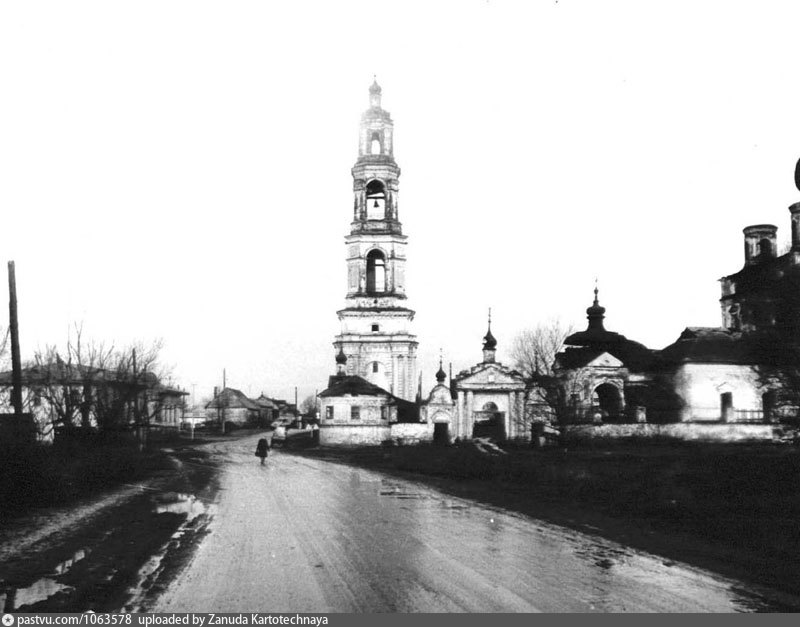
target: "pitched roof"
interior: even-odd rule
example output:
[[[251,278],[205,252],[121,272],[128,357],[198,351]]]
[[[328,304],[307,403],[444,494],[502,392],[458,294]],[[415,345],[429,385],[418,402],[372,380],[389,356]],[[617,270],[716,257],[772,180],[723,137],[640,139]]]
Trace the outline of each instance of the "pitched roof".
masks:
[[[66,362],[62,360],[30,366],[22,369],[22,384],[26,386],[41,385],[113,385],[120,386],[124,385],[138,387],[142,389],[152,388],[158,386],[158,378],[154,373],[150,372],[139,373],[136,377],[131,373]],[[0,386],[9,386],[13,384],[13,371],[0,372]]]
[[[279,406],[274,400],[267,397],[262,393],[257,399],[253,399],[255,403],[264,408],[273,409],[278,409]]]
[[[359,376],[353,375],[334,375],[329,378],[328,387],[318,395],[321,397],[328,397],[349,395],[374,396],[388,396],[391,398],[395,398],[390,392],[374,384]]]
[[[254,401],[248,398],[244,393],[237,389],[226,387],[220,392],[218,396],[211,400],[205,407],[215,409],[220,407],[224,407],[229,409],[242,408],[254,410],[259,410],[260,406]]]

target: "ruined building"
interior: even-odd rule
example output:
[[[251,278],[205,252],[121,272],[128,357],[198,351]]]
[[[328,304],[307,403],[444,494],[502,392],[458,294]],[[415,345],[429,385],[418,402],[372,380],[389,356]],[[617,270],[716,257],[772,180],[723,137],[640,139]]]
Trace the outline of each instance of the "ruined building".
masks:
[[[661,350],[651,350],[616,333],[606,331],[603,324],[604,310],[597,301],[587,310],[589,325],[587,330],[567,337],[566,347],[556,358],[555,368],[564,396],[569,399],[561,420],[578,424],[606,425],[610,423],[667,424],[650,432],[687,438],[734,439],[774,439],[779,426],[796,420],[800,389],[800,202],[790,206],[792,237],[791,250],[778,255],[777,226],[762,224],[744,228],[744,266],[737,272],[721,278],[721,327],[687,327],[675,342]]]

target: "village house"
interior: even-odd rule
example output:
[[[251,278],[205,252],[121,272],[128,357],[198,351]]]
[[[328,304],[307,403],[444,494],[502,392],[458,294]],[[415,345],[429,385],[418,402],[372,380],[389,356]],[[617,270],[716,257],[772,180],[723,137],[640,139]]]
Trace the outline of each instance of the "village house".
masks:
[[[54,435],[79,428],[83,430],[124,430],[135,424],[156,427],[179,427],[182,419],[187,391],[163,384],[153,372],[132,373],[66,362],[59,358],[51,362],[35,364],[21,370],[24,410],[32,416],[40,437],[49,441]],[[10,389],[12,385],[12,371],[0,372],[0,388]]]
[[[207,421],[222,424],[232,423],[237,426],[257,425],[262,414],[262,406],[245,395],[242,391],[228,387],[221,390],[214,388],[214,397],[205,405]]]

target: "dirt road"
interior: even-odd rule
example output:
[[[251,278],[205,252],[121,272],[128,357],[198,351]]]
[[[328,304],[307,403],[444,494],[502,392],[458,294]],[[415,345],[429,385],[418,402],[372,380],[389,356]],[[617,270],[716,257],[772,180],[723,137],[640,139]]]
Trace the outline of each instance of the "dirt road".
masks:
[[[444,495],[431,488],[368,471],[273,451],[264,467],[253,454],[258,436],[213,446],[221,472],[220,487],[206,535],[186,567],[154,602],[152,590],[130,607],[161,611],[439,612],[496,612],[653,611],[658,612],[799,610],[800,600],[768,589],[760,589],[585,534]]]

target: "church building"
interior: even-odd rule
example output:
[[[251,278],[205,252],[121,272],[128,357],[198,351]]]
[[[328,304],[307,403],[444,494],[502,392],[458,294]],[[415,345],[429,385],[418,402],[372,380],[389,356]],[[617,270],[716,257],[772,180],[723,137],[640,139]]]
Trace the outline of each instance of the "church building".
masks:
[[[791,204],[791,249],[778,255],[777,227],[766,223],[744,227],[744,265],[739,271],[721,278],[720,327],[686,327],[675,342],[660,350],[651,350],[603,328],[604,308],[599,306],[596,293],[594,305],[587,310],[589,327],[565,339],[566,349],[557,355],[554,368],[561,387],[561,396],[570,400],[560,419],[563,424],[592,425],[610,437],[615,434],[715,440],[773,440],[785,437],[797,420],[800,401],[800,203]],[[609,423],[637,424],[637,428],[613,428]],[[800,161],[794,179],[800,190]],[[581,431],[568,426],[567,432]]]

